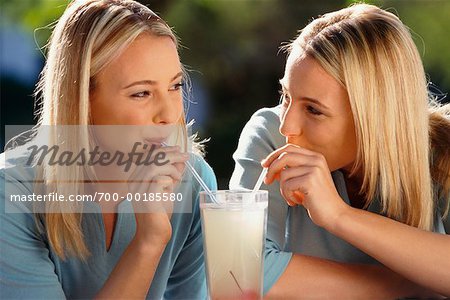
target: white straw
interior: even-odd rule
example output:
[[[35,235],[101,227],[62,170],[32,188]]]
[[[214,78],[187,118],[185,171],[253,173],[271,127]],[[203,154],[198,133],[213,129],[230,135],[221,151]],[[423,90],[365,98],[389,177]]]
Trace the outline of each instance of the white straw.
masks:
[[[217,204],[218,203],[214,195],[207,185],[189,161],[186,161],[186,165],[199,184],[200,184],[204,191],[208,192],[207,193],[210,197],[213,202]],[[165,146],[169,146],[167,144],[163,142],[161,145]]]
[[[268,171],[268,168],[263,168],[263,169],[252,191],[253,194],[259,190]]]
[[[186,161],[186,165],[191,172],[192,174],[201,186],[207,193],[209,195],[211,199],[214,203],[218,203],[215,197],[212,192],[208,187],[201,177],[194,168],[189,161]]]

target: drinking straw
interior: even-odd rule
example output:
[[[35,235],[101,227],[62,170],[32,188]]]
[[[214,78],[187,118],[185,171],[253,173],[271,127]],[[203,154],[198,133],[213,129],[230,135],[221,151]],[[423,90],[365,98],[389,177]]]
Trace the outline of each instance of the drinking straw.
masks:
[[[235,276],[231,270],[229,272],[233,278],[235,282],[242,294],[244,293]]]
[[[268,168],[263,168],[263,169],[252,191],[253,194],[259,190],[268,171]]]
[[[186,161],[186,165],[187,167],[190,171],[199,184],[200,184],[204,191],[208,192],[207,193],[210,197],[213,202],[217,204],[218,202],[211,190],[209,189],[207,185],[189,161]],[[168,146],[165,142],[161,143],[162,146]]]
[[[201,177],[194,168],[189,161],[186,161],[186,165],[191,172],[192,174],[201,186],[207,193],[210,197],[213,202],[217,204],[218,203],[217,200],[210,189],[208,187]]]

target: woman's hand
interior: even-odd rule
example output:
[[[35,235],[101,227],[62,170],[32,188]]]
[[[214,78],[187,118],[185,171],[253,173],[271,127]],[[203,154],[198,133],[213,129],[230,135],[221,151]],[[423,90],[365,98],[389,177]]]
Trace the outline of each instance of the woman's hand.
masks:
[[[265,179],[265,184],[270,184],[275,180],[279,180],[281,193],[287,203],[291,206],[299,204],[305,207],[314,223],[319,226],[326,227],[334,226],[335,221],[344,210],[350,208],[339,196],[334,185],[329,168],[323,155],[292,144],[288,144],[271,153],[267,158],[262,161],[262,166],[268,168],[268,172]]]
[[[181,153],[178,146],[157,148],[153,156],[164,154],[164,159],[159,159],[165,163],[157,164],[152,164],[148,166],[143,165],[137,166],[131,175],[128,180],[128,191],[133,197],[133,203],[137,225],[136,229],[135,240],[141,243],[154,246],[159,245],[165,247],[172,235],[170,220],[173,208],[173,202],[169,201],[141,201],[144,199],[154,199],[158,196],[162,196],[164,193],[169,194],[173,192],[176,186],[182,178],[185,162],[189,159],[189,154]],[[140,201],[137,201],[137,197],[140,197]]]

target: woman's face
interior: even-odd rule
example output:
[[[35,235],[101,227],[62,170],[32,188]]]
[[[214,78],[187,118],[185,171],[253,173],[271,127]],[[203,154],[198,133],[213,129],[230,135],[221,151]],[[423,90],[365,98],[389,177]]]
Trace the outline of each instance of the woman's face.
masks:
[[[355,161],[357,148],[355,129],[347,92],[333,77],[326,73],[324,69],[312,58],[303,55],[299,49],[294,48],[288,58],[284,76],[280,81],[283,92],[283,96],[280,131],[286,138],[287,143],[291,143],[322,154],[326,159],[331,172],[342,168],[349,171]]]
[[[183,116],[182,88],[183,84],[183,75],[177,50],[173,41],[168,37],[157,37],[144,32],[134,40],[122,53],[99,72],[95,79],[95,86],[90,96],[91,112],[91,121],[93,125],[136,125],[134,126],[114,126],[113,138],[127,144],[148,141],[152,142],[164,141],[172,130],[167,130],[176,126],[166,126],[178,124]],[[104,128],[99,142],[104,146],[114,147],[110,134],[106,134]]]

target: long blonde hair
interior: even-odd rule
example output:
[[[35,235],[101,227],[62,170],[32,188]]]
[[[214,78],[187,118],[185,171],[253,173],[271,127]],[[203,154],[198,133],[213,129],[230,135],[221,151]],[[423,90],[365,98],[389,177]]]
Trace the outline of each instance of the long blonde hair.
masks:
[[[428,230],[432,229],[437,203],[434,199],[440,198],[447,202],[448,211],[450,164],[450,133],[449,106],[437,108],[437,104],[433,104],[427,90],[427,81],[420,56],[407,27],[393,14],[372,5],[357,4],[347,8],[321,16],[313,21],[303,29],[298,37],[287,47],[288,53],[295,47],[299,47],[304,55],[314,58],[317,62],[345,88],[348,94],[353,116],[357,139],[357,156],[351,176],[360,169],[364,177],[360,192],[366,196],[366,207],[377,198],[381,200],[383,214],[412,226]],[[433,115],[428,110],[433,108]],[[429,148],[431,139],[432,152]]]
[[[138,36],[144,32],[157,36],[170,37],[178,49],[178,41],[170,27],[147,7],[132,0],[78,0],[70,3],[54,29],[49,42],[46,64],[37,87],[37,93],[40,97],[41,107],[38,126],[71,125],[90,125],[90,92],[95,89],[96,75],[110,62],[116,57]],[[50,245],[62,260],[69,254],[85,259],[90,253],[84,241],[81,223],[82,214],[79,209],[63,213],[60,203],[49,203],[44,214],[36,214],[45,224],[45,229]],[[44,180],[47,192],[81,193],[79,182],[83,182],[85,171],[83,166],[74,165],[61,171],[58,166],[44,164],[38,171]],[[89,134],[71,136],[61,135],[59,133],[51,135],[50,145],[62,145],[66,150],[89,146]],[[187,145],[187,137],[184,114],[180,126],[183,138],[182,144]],[[64,185],[57,182],[65,182]]]

